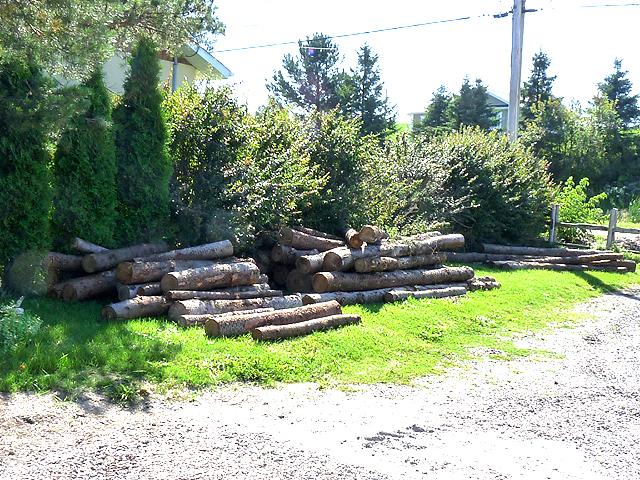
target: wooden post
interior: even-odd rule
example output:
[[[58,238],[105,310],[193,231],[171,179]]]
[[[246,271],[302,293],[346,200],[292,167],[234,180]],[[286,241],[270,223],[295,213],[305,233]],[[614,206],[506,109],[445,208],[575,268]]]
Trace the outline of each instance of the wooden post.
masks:
[[[522,59],[523,39],[525,4],[525,0],[514,0],[513,11],[512,36],[511,68],[510,89],[507,130],[508,137],[511,142],[515,142],[518,137],[519,105],[520,105]]]
[[[617,215],[618,211],[616,208],[612,208],[610,212],[610,216],[608,229],[607,242],[606,248],[609,250],[615,242],[615,231],[617,224]]]
[[[549,239],[549,243],[552,245],[557,243],[557,233],[559,218],[559,205],[555,203],[552,207],[551,214],[550,230]]]

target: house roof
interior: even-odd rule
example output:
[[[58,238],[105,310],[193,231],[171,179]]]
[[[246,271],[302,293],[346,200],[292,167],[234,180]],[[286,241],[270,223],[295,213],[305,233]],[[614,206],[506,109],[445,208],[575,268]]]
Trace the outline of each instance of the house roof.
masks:
[[[205,72],[212,68],[214,75],[218,76],[223,79],[227,79],[234,74],[225,66],[202,47],[191,44],[184,44],[180,50],[180,56],[197,70],[203,72]]]

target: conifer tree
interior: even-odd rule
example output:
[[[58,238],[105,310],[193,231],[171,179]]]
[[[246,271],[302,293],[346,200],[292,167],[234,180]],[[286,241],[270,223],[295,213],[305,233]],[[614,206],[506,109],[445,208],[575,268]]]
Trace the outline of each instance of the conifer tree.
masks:
[[[461,125],[470,126],[477,126],[484,130],[488,130],[496,126],[498,122],[494,109],[490,106],[486,87],[482,85],[481,79],[476,79],[475,85],[471,85],[469,78],[467,76],[464,80],[458,95],[454,95],[449,108],[449,126],[454,129],[459,129]]]
[[[524,82],[522,90],[522,106],[520,116],[523,121],[532,120],[535,114],[532,111],[532,107],[540,102],[546,102],[554,98],[551,90],[553,81],[558,77],[547,75],[547,70],[550,65],[550,60],[547,55],[541,51],[532,57],[533,63],[532,71],[528,81]]]
[[[639,95],[631,95],[632,85],[631,81],[626,76],[629,71],[622,71],[622,60],[614,59],[614,73],[606,77],[603,82],[598,84],[598,90],[611,101],[614,102],[616,112],[625,126],[635,123],[640,115],[640,109],[638,105],[638,101]]]

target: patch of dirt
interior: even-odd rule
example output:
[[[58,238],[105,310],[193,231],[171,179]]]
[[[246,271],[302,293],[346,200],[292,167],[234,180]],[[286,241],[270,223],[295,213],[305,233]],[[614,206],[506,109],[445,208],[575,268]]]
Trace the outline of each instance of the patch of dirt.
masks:
[[[272,479],[514,479],[619,479],[640,478],[640,286],[581,305],[579,310],[591,316],[580,325],[520,338],[517,346],[555,352],[553,356],[505,361],[491,359],[488,352],[441,377],[426,377],[412,386],[378,385],[354,386],[348,390],[320,390],[313,384],[286,385],[273,390],[241,385],[210,390],[187,401],[170,401],[152,398],[138,409],[128,410],[113,405],[93,393],[74,403],[62,403],[51,395],[20,395],[0,397],[0,478],[45,479]]]

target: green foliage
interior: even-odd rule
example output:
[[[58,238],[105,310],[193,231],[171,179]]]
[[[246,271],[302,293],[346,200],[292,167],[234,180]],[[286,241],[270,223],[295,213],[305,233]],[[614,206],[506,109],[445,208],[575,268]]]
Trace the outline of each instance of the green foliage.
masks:
[[[556,203],[560,205],[560,221],[570,223],[587,223],[600,224],[605,221],[605,214],[598,206],[606,197],[606,193],[601,193],[590,198],[587,195],[587,188],[589,185],[589,179],[585,177],[580,180],[578,184],[575,184],[573,177],[569,177],[562,187],[555,199]],[[558,232],[558,236],[570,242],[583,243],[587,236],[587,232],[583,229],[564,228],[560,228]]]
[[[150,39],[142,37],[134,48],[130,62],[130,71],[124,83],[124,93],[119,104],[114,111],[113,117],[116,128],[116,153],[117,175],[116,179],[118,203],[117,242],[121,245],[133,244],[158,240],[170,234],[169,183],[172,172],[172,165],[167,146],[168,136],[162,106],[162,94],[158,87],[160,68],[155,46]]]
[[[639,95],[631,95],[632,87],[632,83],[626,76],[629,71],[622,71],[622,61],[616,58],[614,61],[614,73],[606,77],[603,82],[598,84],[598,89],[600,93],[614,103],[614,107],[620,119],[625,127],[634,124],[640,116],[640,108],[638,104]]]
[[[115,153],[115,142],[111,117],[111,97],[103,82],[103,73],[98,69],[85,85],[90,103],[87,111],[74,117],[58,143],[53,165],[54,181],[54,210],[52,219],[54,236],[58,238],[58,246],[67,245],[68,239],[77,236],[92,242],[109,247],[114,245],[113,234],[115,227],[116,190],[115,181],[116,170]]]
[[[36,333],[40,328],[42,321],[38,316],[27,313],[21,307],[22,299],[16,302],[12,301],[7,301],[0,296],[0,355],[5,356],[17,348],[19,344],[23,343]]]
[[[529,80],[524,82],[521,95],[522,99],[522,107],[520,112],[521,122],[527,121],[535,118],[531,108],[541,102],[547,102],[554,98],[551,91],[553,82],[558,76],[547,76],[547,70],[550,65],[550,60],[547,55],[541,51],[532,57],[533,66]]]
[[[444,86],[440,86],[436,92],[435,91],[426,109],[425,116],[420,123],[413,126],[414,132],[417,133],[425,133],[432,129],[444,128],[448,126],[450,122],[450,111],[452,99],[452,95],[447,90]]]
[[[49,248],[50,241],[49,224],[49,214],[52,197],[49,166],[50,156],[45,147],[46,142],[44,114],[41,108],[44,91],[48,88],[49,82],[43,75],[38,66],[18,61],[0,63],[0,273],[17,254],[33,248]]]
[[[448,110],[449,126],[453,129],[458,130],[462,126],[477,126],[484,130],[488,130],[497,126],[498,122],[495,111],[488,103],[488,96],[486,87],[482,85],[481,79],[476,79],[475,84],[472,86],[468,77],[465,78],[458,94],[453,96]]]

